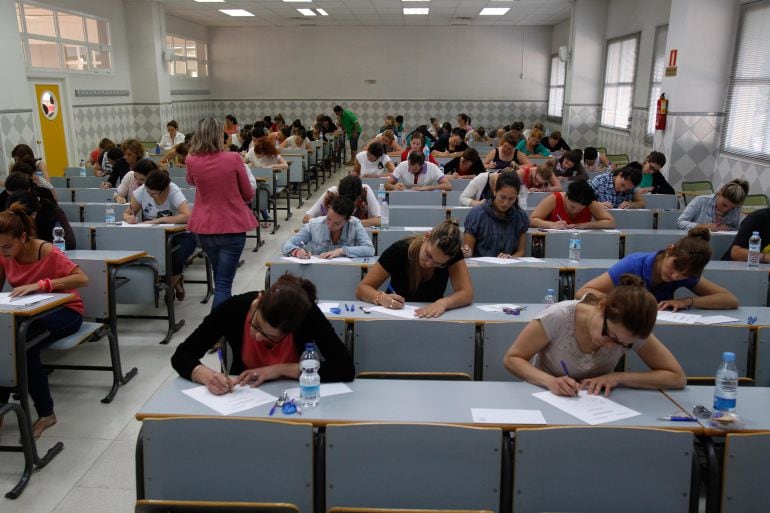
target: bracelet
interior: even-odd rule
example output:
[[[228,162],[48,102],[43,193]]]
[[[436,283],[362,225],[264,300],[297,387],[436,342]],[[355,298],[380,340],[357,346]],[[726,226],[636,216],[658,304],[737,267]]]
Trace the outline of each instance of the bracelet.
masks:
[[[48,293],[49,292],[53,292],[54,290],[54,286],[51,279],[46,278],[45,281]]]
[[[374,304],[378,306],[380,306],[380,299],[383,294],[383,292],[382,291],[378,291],[375,295],[373,301]]]
[[[198,383],[195,378],[195,374],[202,366],[203,368],[203,364],[197,364],[193,369],[191,373],[191,381]]]
[[[39,289],[43,290],[45,292],[53,292],[54,288],[54,287],[51,280],[47,278],[42,279],[38,280],[37,284]]]
[[[44,279],[40,279],[37,283],[39,289],[44,291],[48,290],[46,288],[46,284]]]

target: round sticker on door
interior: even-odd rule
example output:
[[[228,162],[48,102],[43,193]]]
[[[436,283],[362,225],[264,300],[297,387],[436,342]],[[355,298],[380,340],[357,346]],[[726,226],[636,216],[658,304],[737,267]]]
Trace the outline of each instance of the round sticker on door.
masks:
[[[57,117],[58,113],[58,101],[52,91],[46,90],[41,94],[40,101],[40,106],[45,117],[49,120],[53,120]]]

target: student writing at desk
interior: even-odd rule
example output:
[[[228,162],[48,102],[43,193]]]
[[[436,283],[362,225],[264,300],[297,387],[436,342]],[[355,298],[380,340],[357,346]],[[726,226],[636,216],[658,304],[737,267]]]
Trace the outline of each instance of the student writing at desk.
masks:
[[[533,228],[565,229],[611,229],[615,227],[615,222],[612,216],[596,199],[596,194],[586,180],[577,180],[569,183],[566,192],[555,192],[541,201],[530,216],[530,223]]]
[[[404,239],[394,243],[383,252],[357,287],[356,296],[361,300],[392,309],[401,309],[407,301],[432,303],[415,311],[418,317],[438,317],[447,310],[468,305],[473,301],[473,286],[461,251],[462,237],[456,220],[447,220],[437,226],[427,234]],[[444,297],[444,291],[451,278],[453,292],[450,296]],[[377,290],[389,277],[390,281],[387,293]]]
[[[27,351],[27,371],[30,395],[38,416],[32,427],[34,438],[39,438],[44,430],[56,424],[53,399],[50,392],[47,374],[41,362],[40,351],[46,344],[70,335],[79,330],[83,320],[84,304],[75,289],[88,285],[88,277],[72,262],[50,243],[36,238],[34,224],[24,212],[24,207],[19,203],[13,203],[6,212],[0,212],[0,289],[6,281],[13,287],[11,298],[30,294],[58,292],[74,294],[74,298],[63,307],[33,322],[30,333],[46,330],[50,334],[45,340]],[[9,398],[8,392],[0,392],[0,403],[6,403]]]
[[[631,275],[624,275],[619,286],[600,299],[591,294],[580,300],[563,301],[546,309],[525,327],[506,353],[503,364],[512,374],[531,383],[547,388],[556,395],[573,396],[583,389],[592,394],[604,393],[606,397],[617,386],[654,389],[679,389],[685,387],[686,379],[683,370],[671,352],[652,334],[657,314],[657,301],[643,286],[640,279]],[[646,372],[614,372],[616,365],[625,352],[633,350],[651,370]]]
[[[685,209],[677,220],[677,226],[681,229],[688,229],[698,226],[702,226],[712,231],[733,231],[738,229],[741,223],[741,208],[749,191],[749,183],[742,179],[734,179],[721,187],[717,193],[699,196],[690,199]]]
[[[314,341],[323,358],[319,372],[322,382],[352,381],[355,373],[353,362],[344,345],[329,322],[316,305],[316,288],[310,281],[285,273],[267,291],[246,293],[230,298],[204,318],[201,324],[177,349],[171,359],[172,366],[182,377],[207,386],[210,392],[219,395],[229,392],[235,384],[258,386],[263,382],[282,378],[298,379],[300,373],[298,362],[306,343]],[[238,375],[234,380],[202,364],[199,359],[222,338],[230,346],[232,355],[228,373]]]
[[[451,190],[452,186],[451,181],[441,171],[437,166],[429,162],[425,162],[425,155],[421,153],[412,151],[409,155],[407,160],[399,164],[388,178],[385,184],[385,189],[389,191],[399,190],[429,191],[434,190]]]
[[[657,252],[630,254],[612,266],[608,271],[588,282],[576,292],[575,297],[581,297],[590,292],[600,297],[608,293],[621,282],[622,275],[630,273],[640,277],[646,287],[657,299],[659,309],[670,309],[674,311],[695,307],[705,309],[734,309],[738,307],[738,300],[730,291],[701,276],[703,270],[711,258],[712,250],[709,243],[710,233],[704,226],[690,229],[688,235],[665,249]],[[681,287],[688,287],[696,296],[674,299],[674,292]]]

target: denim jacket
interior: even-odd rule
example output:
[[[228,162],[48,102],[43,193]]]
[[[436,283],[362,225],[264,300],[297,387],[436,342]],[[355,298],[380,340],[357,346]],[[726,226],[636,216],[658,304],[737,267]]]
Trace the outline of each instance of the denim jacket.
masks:
[[[326,216],[322,216],[310,220],[307,224],[303,225],[299,232],[292,236],[282,247],[283,254],[290,255],[295,249],[304,249],[314,256],[339,248],[343,248],[343,256],[355,258],[360,257],[369,257],[374,256],[375,252],[372,242],[360,220],[355,217],[350,217],[347,223],[342,228],[342,233],[337,244],[332,243],[330,231],[326,222]]]

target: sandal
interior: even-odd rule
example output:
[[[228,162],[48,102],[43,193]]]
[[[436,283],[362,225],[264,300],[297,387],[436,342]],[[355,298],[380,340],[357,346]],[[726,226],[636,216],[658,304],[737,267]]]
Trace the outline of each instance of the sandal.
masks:
[[[175,295],[176,300],[180,301],[184,300],[186,296],[186,292],[184,288],[184,279],[181,275],[174,287]]]
[[[32,425],[32,433],[35,440],[39,439],[44,431],[53,426],[58,422],[54,413],[49,416],[43,417],[38,418]]]
[[[260,224],[261,228],[264,229],[269,229],[271,226],[272,221],[262,221]]]

